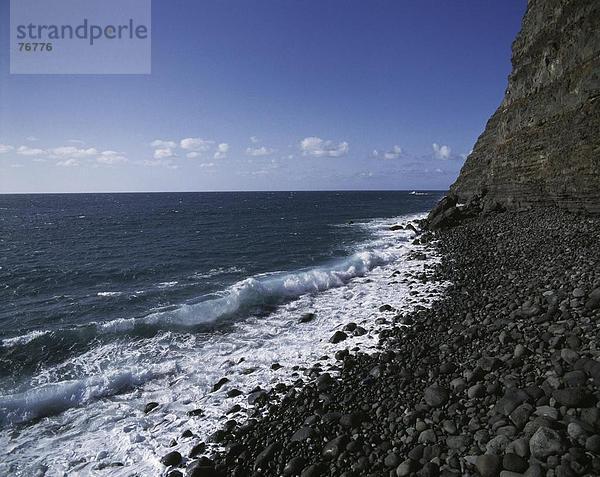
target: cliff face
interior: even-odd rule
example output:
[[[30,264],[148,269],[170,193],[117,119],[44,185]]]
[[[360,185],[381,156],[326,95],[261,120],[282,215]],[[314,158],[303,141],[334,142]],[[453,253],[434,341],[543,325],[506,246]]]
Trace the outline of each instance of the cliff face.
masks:
[[[499,108],[490,119],[452,187],[446,209],[456,202],[470,203],[482,209],[501,207],[509,209],[520,209],[541,206],[557,206],[565,209],[600,213],[600,0],[530,0],[523,20],[522,29],[513,44],[512,53],[513,68],[505,96]]]

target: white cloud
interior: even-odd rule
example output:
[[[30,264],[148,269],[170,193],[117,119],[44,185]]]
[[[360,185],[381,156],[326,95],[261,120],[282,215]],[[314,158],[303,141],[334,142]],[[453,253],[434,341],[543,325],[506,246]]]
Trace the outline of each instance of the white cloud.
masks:
[[[161,148],[155,149],[153,156],[155,160],[161,160],[170,158],[175,157],[175,153],[172,149],[168,147],[163,147],[165,148]]]
[[[230,148],[229,144],[225,143],[221,143],[217,145],[217,150],[214,155],[214,159],[223,159],[227,158],[227,154]]]
[[[201,163],[199,166],[199,167],[204,168],[211,168],[215,166],[215,163],[211,162],[207,163]]]
[[[186,156],[187,158],[192,159],[202,156],[200,152],[193,151],[186,154]]]
[[[111,165],[127,162],[128,160],[124,155],[120,153],[115,151],[108,150],[106,151],[102,151],[96,158],[97,162],[102,164]]]
[[[259,146],[261,147],[248,147],[246,150],[246,154],[250,156],[257,157],[264,156],[268,156],[274,153],[274,149],[263,146]]]
[[[198,137],[196,138],[185,138],[180,141],[180,147],[185,150],[197,152],[203,152],[207,151],[214,145],[214,141],[210,140],[206,140]]]
[[[11,151],[15,148],[13,146],[0,143],[0,154],[6,153]]]
[[[403,153],[403,149],[399,146],[395,144],[391,150],[384,153],[383,154],[383,159],[388,160],[398,159],[402,154]],[[376,156],[379,154],[375,154]]]
[[[438,145],[437,143],[433,143],[432,147],[433,149],[433,153],[435,158],[445,160],[449,159],[451,155],[451,149],[449,146],[445,145]]]
[[[50,158],[60,159],[71,158],[78,159],[95,156],[99,154],[98,150],[94,148],[79,148],[72,146],[64,146],[51,149],[50,148],[47,152]]]
[[[154,148],[153,158],[157,161],[161,161],[172,158],[176,156],[174,150],[177,146],[176,142],[168,140],[156,139],[150,143],[150,146]]]
[[[168,148],[172,149],[176,147],[177,147],[177,145],[174,141],[170,141],[166,140],[156,139],[150,143],[150,146],[154,148]]]
[[[32,142],[38,141],[38,138],[34,136],[28,136],[27,135],[26,140]]]
[[[340,157],[346,155],[349,150],[349,146],[347,142],[341,142],[337,144],[330,140],[324,140],[318,137],[307,137],[300,142],[300,149],[302,150],[302,154],[306,156],[323,157]]]
[[[57,162],[57,164],[56,165],[60,167],[76,167],[80,165],[79,161],[75,158],[70,158]]]
[[[165,167],[171,169],[176,169],[179,167],[170,159],[157,159],[153,160],[144,160],[141,164],[145,166],[152,167]]]
[[[249,138],[251,143],[256,144],[260,141],[259,140],[256,136],[252,136]]]
[[[31,148],[27,146],[20,146],[17,150],[17,154],[23,155],[26,156],[35,156],[46,155],[47,151],[42,149],[36,148]]]

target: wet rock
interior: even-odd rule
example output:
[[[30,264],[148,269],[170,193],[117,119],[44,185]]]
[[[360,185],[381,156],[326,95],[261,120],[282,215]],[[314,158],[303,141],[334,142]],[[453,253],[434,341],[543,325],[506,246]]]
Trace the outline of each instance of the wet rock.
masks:
[[[144,409],[144,413],[147,414],[154,410],[155,409],[159,406],[159,403],[157,402],[150,402],[146,404]]]
[[[255,469],[262,468],[274,457],[275,453],[279,447],[278,443],[273,443],[265,448],[262,452],[259,453],[255,460],[254,465]]]
[[[316,464],[313,464],[307,467],[302,470],[301,477],[319,477],[322,475],[323,471],[323,467],[320,462]]]
[[[181,454],[177,451],[173,451],[164,455],[161,459],[161,463],[166,466],[177,466],[181,462],[182,458]]]
[[[305,467],[305,459],[301,456],[296,456],[289,460],[286,464],[283,471],[283,475],[287,477],[288,476],[294,476],[300,474],[301,470]]]
[[[314,320],[316,316],[314,313],[304,313],[299,319],[299,323],[307,323]]]
[[[260,405],[265,403],[268,399],[268,395],[266,391],[262,390],[258,390],[253,392],[248,395],[248,403],[251,405]]]
[[[342,452],[346,445],[348,441],[347,436],[343,435],[330,440],[323,448],[322,453],[323,458],[328,460],[332,460],[336,458]]]
[[[293,442],[303,441],[310,438],[315,434],[312,428],[308,427],[304,427],[299,429],[291,436],[290,441]]]
[[[216,392],[217,391],[224,385],[229,382],[229,379],[225,377],[222,377],[218,382],[213,385],[212,392]]]
[[[206,444],[203,442],[199,442],[193,446],[189,453],[189,457],[194,458],[204,453],[206,449]]]
[[[206,457],[202,457],[190,463],[186,468],[186,473],[187,477],[220,477],[220,473],[216,471],[214,462],[210,459]]]
[[[347,339],[347,335],[345,332],[341,331],[338,330],[333,334],[329,340],[330,343],[336,344]]]

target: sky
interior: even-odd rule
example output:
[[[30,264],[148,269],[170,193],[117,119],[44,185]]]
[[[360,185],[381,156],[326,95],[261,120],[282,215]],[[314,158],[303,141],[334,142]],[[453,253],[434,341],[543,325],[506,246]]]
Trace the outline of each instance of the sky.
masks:
[[[9,0],[0,0],[0,193],[142,191],[448,189],[489,118],[502,100],[510,71],[510,49],[526,7],[526,0],[204,0],[153,0],[152,5],[152,72],[148,75],[11,75],[9,65]]]

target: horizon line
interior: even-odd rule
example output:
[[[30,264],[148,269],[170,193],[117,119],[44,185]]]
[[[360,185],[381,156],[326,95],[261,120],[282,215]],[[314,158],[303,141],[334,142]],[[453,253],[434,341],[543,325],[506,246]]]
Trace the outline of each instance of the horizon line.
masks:
[[[102,194],[174,194],[181,193],[185,194],[204,193],[263,193],[316,192],[410,192],[414,191],[431,192],[447,192],[449,189],[293,189],[285,190],[211,190],[203,191],[199,190],[171,191],[167,190],[163,191],[105,191],[81,192],[0,192],[0,196],[17,195],[69,195]]]

